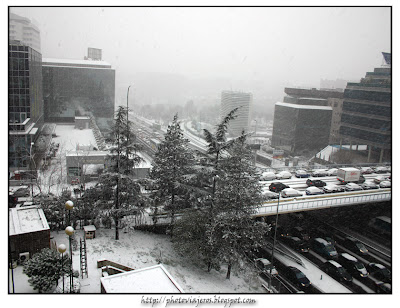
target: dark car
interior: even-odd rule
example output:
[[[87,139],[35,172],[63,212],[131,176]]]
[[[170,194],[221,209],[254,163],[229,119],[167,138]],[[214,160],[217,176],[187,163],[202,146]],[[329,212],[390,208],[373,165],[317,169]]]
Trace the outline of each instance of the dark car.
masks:
[[[306,184],[309,186],[322,187],[326,186],[326,183],[324,181],[316,179],[307,179]]]
[[[297,227],[293,227],[290,231],[290,234],[293,236],[297,237],[305,241],[309,241],[310,240],[310,236],[309,235],[302,227],[296,226]]]
[[[392,292],[391,284],[388,283],[378,282],[376,284],[376,293],[389,294],[393,293]]]
[[[351,275],[347,272],[345,268],[341,266],[338,262],[332,260],[328,260],[330,261],[325,262],[322,268],[328,275],[341,282],[350,283],[351,283],[353,279]]]
[[[278,226],[276,233],[278,238],[279,237],[285,237],[290,236],[290,234],[288,228],[280,226]]]
[[[308,242],[306,242],[303,240],[297,237],[293,236],[284,236],[286,237],[281,237],[282,242],[283,242],[291,248],[297,251],[305,253],[309,252],[309,247]]]
[[[387,283],[391,283],[391,271],[381,264],[375,263],[369,263],[368,268],[371,275],[372,276],[380,281]]]
[[[368,277],[369,274],[363,263],[361,263],[358,259],[351,255],[347,253],[342,253],[339,255],[338,262],[354,277],[359,277],[364,278]]]
[[[278,182],[274,182],[270,184],[269,189],[270,191],[275,192],[279,192],[283,190],[283,189],[290,188],[290,186],[283,184],[285,183]]]
[[[12,196],[17,197],[25,197],[30,196],[30,191],[28,187],[21,187],[17,189],[12,195]]]
[[[312,247],[315,252],[328,259],[336,259],[338,255],[336,250],[333,244],[321,238],[315,238],[312,243]]]
[[[368,250],[364,245],[364,244],[354,238],[350,237],[346,237],[343,243],[343,246],[351,251],[356,253],[360,255],[368,255]]]
[[[290,281],[298,287],[302,289],[308,288],[311,284],[310,280],[307,278],[305,274],[295,267],[289,266],[285,268],[284,272],[284,276]]]

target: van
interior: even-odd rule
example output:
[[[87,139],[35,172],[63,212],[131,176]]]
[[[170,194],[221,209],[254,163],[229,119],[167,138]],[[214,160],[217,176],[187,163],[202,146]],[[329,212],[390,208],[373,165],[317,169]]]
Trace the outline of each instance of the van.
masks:
[[[312,243],[312,247],[314,251],[327,259],[337,259],[338,255],[336,250],[332,243],[329,242],[324,239],[320,238],[315,238]]]
[[[328,260],[330,261],[325,262],[322,268],[328,275],[341,282],[350,283],[351,283],[353,279],[351,275],[347,272],[345,268],[337,262],[333,260]]]

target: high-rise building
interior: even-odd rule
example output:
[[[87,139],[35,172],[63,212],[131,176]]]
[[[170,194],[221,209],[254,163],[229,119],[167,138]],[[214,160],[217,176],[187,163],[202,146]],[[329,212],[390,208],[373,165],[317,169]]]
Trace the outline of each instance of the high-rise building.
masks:
[[[40,31],[38,27],[32,23],[30,19],[23,17],[13,13],[10,13],[9,18],[9,41],[19,41],[25,45],[30,47],[34,49],[40,53],[41,51]]]
[[[243,92],[233,91],[223,91],[221,94],[221,117],[223,118],[230,112],[234,109],[238,107],[238,111],[236,113],[236,118],[230,121],[228,127],[228,131],[231,136],[239,136],[243,131],[248,132],[249,130],[250,119],[250,115],[252,104],[252,94]]]
[[[39,131],[43,123],[43,105],[42,82],[42,57],[40,53],[30,47],[20,43],[20,41],[15,41],[9,43],[9,92],[8,100],[9,118],[9,168],[11,172],[18,169],[29,169],[32,157],[32,148],[31,143],[36,140]]]
[[[361,79],[359,83],[348,83],[344,93],[343,111],[342,113],[339,133],[342,140],[341,144],[364,145],[368,145],[368,161],[372,160],[381,162],[391,160],[391,110],[391,104],[392,100],[391,91],[391,54],[383,53],[384,57],[385,63],[382,67],[375,68],[373,72],[367,72],[365,77]]]
[[[96,60],[81,60],[55,59],[45,58],[42,65],[43,69],[43,73],[45,120],[53,122],[74,122],[75,116],[92,116],[96,118],[96,122],[100,130],[107,130],[113,119],[114,115],[115,93],[115,71],[110,64],[104,61]]]

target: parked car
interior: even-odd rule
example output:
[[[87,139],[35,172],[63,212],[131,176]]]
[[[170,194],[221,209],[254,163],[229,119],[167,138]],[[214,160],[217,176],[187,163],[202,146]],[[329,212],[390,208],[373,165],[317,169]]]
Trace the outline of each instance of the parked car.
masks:
[[[276,178],[279,179],[289,179],[293,176],[292,175],[290,172],[286,171],[283,171],[279,172],[277,175],[276,173]]]
[[[368,268],[369,271],[371,275],[372,276],[380,281],[388,283],[391,283],[392,278],[391,271],[381,264],[375,263],[369,263]]]
[[[312,171],[311,176],[316,177],[323,177],[328,176],[328,170],[322,169],[316,169]]]
[[[269,189],[271,191],[275,192],[279,192],[283,190],[283,189],[290,188],[289,186],[283,183],[279,182],[274,182],[270,184]]]
[[[24,186],[19,188],[11,194],[13,195],[11,196],[16,197],[26,197],[30,196],[30,192],[31,192],[28,186]]]
[[[308,242],[303,240],[298,237],[294,236],[284,236],[286,237],[281,237],[281,241],[282,241],[290,247],[296,251],[305,253],[309,252],[309,247]]]
[[[305,241],[309,241],[310,239],[310,237],[308,233],[301,227],[299,226],[295,226],[297,227],[293,227],[290,231],[290,234],[295,237],[297,237]]]
[[[372,181],[367,181],[363,183],[362,182],[361,186],[364,190],[373,189],[378,189],[379,187],[379,185]]]
[[[353,183],[347,183],[345,186],[345,190],[348,191],[357,191],[362,190],[362,187],[360,185]]]
[[[321,189],[317,187],[313,186],[309,187],[305,190],[305,191],[307,195],[313,195],[324,194],[324,191]]]
[[[298,287],[302,289],[304,289],[308,288],[311,284],[310,280],[307,278],[305,274],[295,267],[289,266],[284,269],[284,274],[286,278]]]
[[[370,167],[361,167],[360,169],[362,174],[369,174],[373,173],[373,169]]]
[[[336,176],[337,174],[338,169],[336,168],[332,168],[330,169],[329,169],[327,173],[328,173],[328,176]]]
[[[323,187],[322,188],[325,193],[332,193],[341,192],[345,191],[345,188],[343,186],[339,186],[334,184],[329,184]]]
[[[283,198],[287,198],[294,197],[303,196],[303,194],[301,192],[291,188],[286,188],[281,191],[281,195]]]
[[[323,181],[316,179],[307,179],[306,183],[309,187],[312,186],[318,187],[322,187],[326,186],[326,183]]]
[[[364,278],[368,277],[369,274],[363,263],[361,263],[358,259],[351,255],[347,253],[341,253],[338,258],[338,262],[354,277],[360,277]]]
[[[353,252],[363,256],[368,255],[368,249],[364,246],[365,245],[353,237],[347,236],[349,237],[346,237],[343,243],[343,247],[347,248],[348,249]]]
[[[390,188],[391,186],[391,182],[389,181],[382,181],[382,183],[381,181],[379,185],[380,187],[381,188]]]
[[[279,194],[268,190],[263,190],[263,193],[262,191],[263,196],[267,199],[277,199],[279,198]]]
[[[295,173],[295,177],[300,178],[306,178],[310,177],[310,173],[307,172],[307,171],[300,169],[301,170],[297,170]]]
[[[336,250],[333,244],[321,238],[315,238],[312,243],[312,247],[314,251],[327,259],[336,259],[338,255]]]
[[[271,276],[275,276],[278,275],[278,271],[276,269],[271,263],[268,259],[263,258],[259,258],[255,260],[255,263],[258,269],[259,269],[264,273],[269,276],[271,272]]]
[[[268,181],[275,180],[276,178],[276,176],[274,172],[266,172],[262,173],[262,174],[260,178],[261,181]]]
[[[350,283],[351,283],[353,279],[351,275],[346,271],[346,269],[337,262],[333,260],[327,260],[322,267],[322,270],[325,271],[328,275],[341,282]]]

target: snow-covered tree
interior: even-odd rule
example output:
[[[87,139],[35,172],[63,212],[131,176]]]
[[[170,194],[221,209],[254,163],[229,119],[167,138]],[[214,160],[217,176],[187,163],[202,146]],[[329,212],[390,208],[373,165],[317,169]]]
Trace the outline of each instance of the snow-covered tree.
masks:
[[[38,290],[40,292],[44,292],[49,291],[56,286],[59,278],[61,277],[62,273],[68,271],[70,262],[70,259],[67,257],[62,258],[60,254],[56,250],[45,248],[38,253],[34,254],[31,259],[27,260],[24,265],[23,272],[29,277],[28,282],[33,286],[34,290]]]
[[[178,115],[176,114],[173,119],[172,123],[168,127],[164,139],[159,146],[153,161],[153,167],[150,176],[153,181],[154,188],[153,197],[156,206],[161,206],[170,213],[171,221],[171,232],[175,222],[175,215],[177,210],[187,208],[192,205],[188,202],[191,188],[190,183],[193,173],[193,154],[188,146],[189,140],[184,137],[183,132],[178,121]]]

